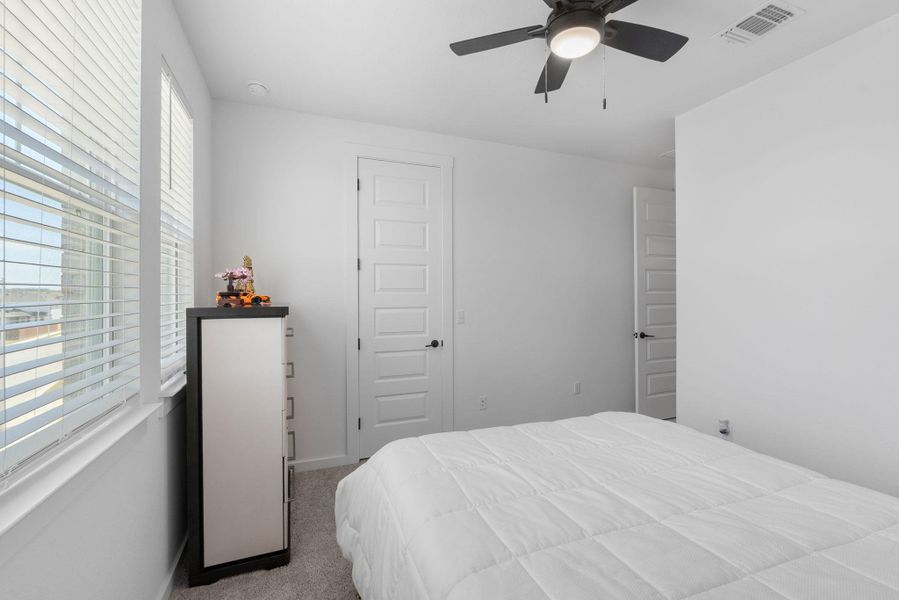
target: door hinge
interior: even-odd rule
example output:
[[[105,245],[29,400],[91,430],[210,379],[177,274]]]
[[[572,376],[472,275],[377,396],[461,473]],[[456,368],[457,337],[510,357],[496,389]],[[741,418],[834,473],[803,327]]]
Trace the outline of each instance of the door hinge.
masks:
[[[357,349],[360,350],[361,350],[361,338],[357,338]]]
[[[361,416],[357,421],[357,429],[361,431]]]
[[[357,178],[357,191],[361,191],[361,179],[359,178]]]
[[[357,258],[357,270],[360,271],[361,271],[361,258]]]

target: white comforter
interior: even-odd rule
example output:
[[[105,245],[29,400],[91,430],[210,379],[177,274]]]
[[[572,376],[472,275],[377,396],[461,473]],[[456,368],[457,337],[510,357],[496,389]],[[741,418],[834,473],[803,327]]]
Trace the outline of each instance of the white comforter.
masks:
[[[339,484],[336,500],[337,538],[345,556],[353,562],[353,581],[365,600],[638,599],[855,599],[899,598],[899,499],[835,480],[678,425],[625,413],[603,413],[590,417],[405,439],[388,445]]]

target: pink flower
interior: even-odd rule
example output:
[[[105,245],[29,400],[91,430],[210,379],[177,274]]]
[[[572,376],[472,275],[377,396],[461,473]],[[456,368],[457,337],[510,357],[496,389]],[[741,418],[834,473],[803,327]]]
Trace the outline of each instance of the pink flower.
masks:
[[[237,268],[231,268],[219,273],[215,273],[215,277],[225,280],[238,280],[240,281],[252,278],[253,276],[252,270],[244,267]]]

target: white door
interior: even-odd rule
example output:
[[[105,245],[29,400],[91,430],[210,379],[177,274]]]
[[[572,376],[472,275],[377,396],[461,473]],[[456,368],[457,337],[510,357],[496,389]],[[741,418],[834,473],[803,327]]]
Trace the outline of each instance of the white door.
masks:
[[[443,203],[440,168],[380,160],[360,159],[358,163],[359,299],[359,365],[360,457],[369,457],[389,441],[443,431],[443,377],[452,375],[444,372],[443,320],[445,275],[443,271]]]
[[[636,408],[638,413],[662,419],[674,419],[676,415],[676,229],[675,221],[676,207],[675,192],[644,188],[634,188],[635,288]]]

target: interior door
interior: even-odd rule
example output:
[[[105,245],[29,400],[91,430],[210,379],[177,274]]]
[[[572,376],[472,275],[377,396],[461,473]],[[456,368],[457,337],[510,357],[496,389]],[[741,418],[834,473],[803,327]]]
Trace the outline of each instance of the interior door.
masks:
[[[676,203],[674,192],[647,188],[634,188],[635,290],[636,409],[638,413],[662,419],[674,419],[676,415]]]
[[[442,431],[442,379],[444,375],[443,356],[448,350],[442,345],[443,299],[444,279],[442,255],[444,230],[441,168],[435,167],[360,158],[358,163],[359,299],[359,363],[360,455],[367,458],[390,441]]]

